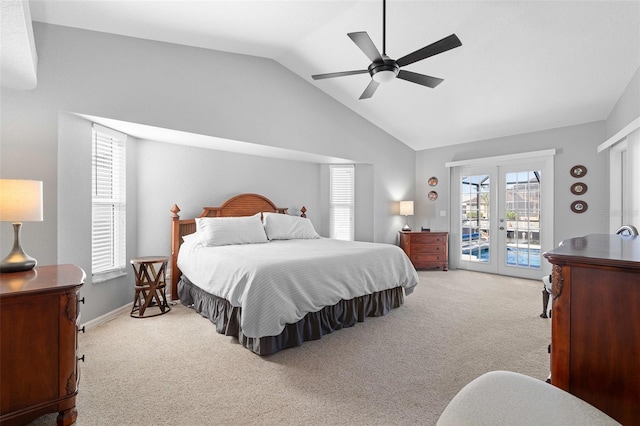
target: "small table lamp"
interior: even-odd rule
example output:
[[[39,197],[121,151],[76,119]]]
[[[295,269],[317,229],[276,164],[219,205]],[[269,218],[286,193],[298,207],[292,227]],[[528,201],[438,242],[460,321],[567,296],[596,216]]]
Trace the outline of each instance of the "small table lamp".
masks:
[[[411,231],[411,229],[408,223],[408,216],[414,214],[414,202],[412,201],[400,201],[400,205],[399,209],[400,211],[400,215],[404,215],[406,219],[406,223],[404,227],[401,229],[404,231]]]
[[[14,242],[12,251],[0,263],[0,273],[17,272],[32,270],[37,264],[36,260],[25,253],[21,246],[20,235],[22,222],[27,221],[43,221],[42,191],[43,185],[42,181],[26,180],[0,179],[0,221],[13,222],[14,234]]]

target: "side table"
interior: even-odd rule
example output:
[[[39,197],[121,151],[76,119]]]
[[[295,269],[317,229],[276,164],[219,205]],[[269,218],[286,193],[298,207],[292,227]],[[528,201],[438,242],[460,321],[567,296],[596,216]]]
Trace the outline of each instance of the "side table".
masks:
[[[168,261],[168,257],[154,256],[138,257],[130,260],[135,273],[135,293],[133,306],[130,316],[136,318],[141,318],[161,315],[171,310],[169,303],[167,301],[165,289],[166,287],[166,279],[165,274]],[[149,307],[159,308],[159,312],[145,315]],[[155,266],[159,266],[158,270]]]
[[[443,272],[448,270],[448,232],[410,231],[399,231],[399,237],[400,247],[403,249],[413,264],[415,268],[420,269],[440,268]]]

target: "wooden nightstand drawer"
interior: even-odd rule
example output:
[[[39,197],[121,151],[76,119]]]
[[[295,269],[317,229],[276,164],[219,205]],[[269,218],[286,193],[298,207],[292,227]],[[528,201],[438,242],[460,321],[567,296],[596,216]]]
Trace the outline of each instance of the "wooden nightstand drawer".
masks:
[[[413,264],[436,263],[440,263],[446,260],[444,255],[432,254],[413,254],[409,257]]]
[[[414,233],[410,235],[411,244],[432,244],[441,245],[447,241],[446,233],[418,232],[420,233]]]
[[[411,253],[444,253],[446,248],[443,244],[438,245],[432,244],[415,244],[412,242],[410,246]]]

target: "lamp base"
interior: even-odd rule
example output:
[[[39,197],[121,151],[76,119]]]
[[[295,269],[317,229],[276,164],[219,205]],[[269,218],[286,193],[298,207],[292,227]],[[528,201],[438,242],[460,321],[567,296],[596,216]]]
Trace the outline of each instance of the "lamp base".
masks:
[[[14,244],[12,250],[0,263],[0,273],[22,272],[30,270],[36,267],[37,263],[36,259],[33,258],[24,252],[21,246],[20,239],[20,234],[22,223],[13,223],[14,233]]]
[[[411,229],[407,223],[402,229],[402,231],[411,231]]]

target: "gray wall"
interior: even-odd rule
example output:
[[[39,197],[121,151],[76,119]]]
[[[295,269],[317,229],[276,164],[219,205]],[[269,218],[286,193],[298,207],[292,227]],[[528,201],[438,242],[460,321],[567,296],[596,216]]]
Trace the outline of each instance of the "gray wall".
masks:
[[[89,247],[86,235],[91,210],[82,186],[91,174],[76,163],[85,161],[85,147],[79,137],[85,131],[75,119],[60,112],[80,113],[206,135],[354,160],[371,171],[372,183],[358,186],[371,192],[360,197],[365,207],[356,212],[364,219],[358,229],[361,239],[393,243],[400,219],[391,213],[394,201],[412,197],[415,190],[415,152],[272,60],[43,24],[34,22],[34,32],[39,59],[38,88],[24,92],[3,88],[1,95],[2,120],[0,156],[1,177],[44,180],[44,222],[24,224],[23,246],[41,265],[68,262],[86,265]],[[138,141],[138,179],[134,180],[136,198],[128,208],[135,208],[134,240],[130,256],[168,252],[169,207],[177,202],[186,214],[241,192],[263,192],[277,203],[292,208],[307,205],[310,217],[321,224],[321,191],[319,166],[299,163],[175,147],[147,141]],[[89,278],[82,291],[88,297],[82,321],[90,320],[114,309],[133,299],[122,283],[91,284],[90,270],[84,266]],[[234,179],[226,179],[221,172],[207,171],[202,173],[215,180],[192,187],[195,170],[187,162],[195,158],[202,165],[225,159]],[[10,250],[12,236],[10,224],[0,226],[2,253]],[[152,191],[165,191],[164,199],[153,198]],[[173,162],[184,151],[182,163]]]
[[[416,157],[416,214],[413,218],[415,228],[429,225],[432,230],[448,230],[451,211],[449,194],[450,190],[450,170],[445,167],[446,162],[542,150],[555,148],[557,151],[554,162],[554,245],[564,239],[589,233],[608,232],[608,156],[597,153],[597,146],[605,140],[605,121],[586,124],[500,138],[429,150],[419,151]],[[568,188],[577,180],[569,175],[570,168],[578,163],[587,167],[588,173],[582,181],[588,185],[588,192],[582,197],[590,207],[585,213],[577,214],[570,211],[570,202],[575,198]],[[431,176],[438,176],[439,182],[436,188],[440,197],[434,202],[427,200],[426,196],[430,189],[426,180]],[[442,218],[439,214],[440,210],[446,210],[447,216]]]
[[[114,309],[125,305],[133,300],[133,273],[100,283],[91,283],[91,242],[92,238],[91,223],[91,154],[92,127],[91,123],[73,114],[60,112],[58,122],[58,229],[57,264],[72,263],[81,267],[88,275],[80,295],[85,298],[85,304],[82,308],[82,321],[90,320]],[[128,136],[126,145],[127,205],[127,234],[126,259],[139,256],[137,230],[138,182],[137,152],[138,140]],[[164,251],[156,254],[168,254]]]
[[[200,214],[204,206],[219,206],[230,197],[247,192],[256,193],[266,196],[279,207],[287,207],[291,215],[300,215],[301,206],[307,207],[307,216],[321,235],[329,234],[320,225],[320,204],[319,200],[320,164],[281,160],[143,140],[138,143],[137,171],[138,175],[137,221],[136,225],[139,255],[170,254],[170,208],[175,204],[179,205],[181,218],[191,218]]]
[[[613,136],[631,122],[640,116],[640,66],[632,78],[607,119],[606,126],[606,138]]]
[[[416,214],[412,219],[413,227],[428,226],[433,230],[449,230],[450,202],[449,198],[450,184],[450,171],[444,166],[446,162],[555,148],[557,152],[554,163],[554,234],[554,244],[558,243],[564,239],[595,232],[609,232],[609,160],[607,151],[598,154],[596,147],[640,116],[640,67],[635,73],[620,96],[606,121],[602,121],[488,140],[478,141],[450,147],[419,151],[416,156]],[[588,211],[581,214],[570,212],[569,201],[575,198],[569,191],[570,185],[576,181],[569,174],[569,169],[577,163],[587,166],[588,174],[583,180],[588,186],[588,191],[583,197],[589,205]],[[436,188],[439,196],[436,202],[427,201],[426,195],[431,189],[427,183],[427,179],[432,176],[439,177],[439,182]],[[446,218],[439,215],[441,209],[446,211]]]

